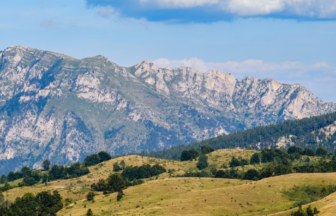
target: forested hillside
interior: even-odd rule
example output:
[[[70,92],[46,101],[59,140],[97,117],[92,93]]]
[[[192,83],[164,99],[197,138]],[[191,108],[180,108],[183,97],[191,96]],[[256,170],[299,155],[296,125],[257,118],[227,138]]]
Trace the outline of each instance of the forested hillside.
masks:
[[[147,155],[153,157],[169,159],[177,159],[181,154],[183,150],[195,148],[195,149],[200,150],[202,145],[210,146],[216,149],[239,148],[245,149],[250,148],[255,150],[267,148],[275,148],[279,147],[278,143],[281,138],[287,138],[287,146],[292,145],[300,146],[304,148],[308,147],[315,150],[320,146],[322,146],[330,152],[335,151],[336,134],[335,130],[332,130],[333,127],[325,128],[326,127],[335,124],[336,118],[336,112],[328,114],[299,120],[289,120],[272,125],[265,126],[261,126],[246,130],[205,140],[187,145],[178,146],[155,152],[150,152],[149,154],[143,153],[143,155]]]

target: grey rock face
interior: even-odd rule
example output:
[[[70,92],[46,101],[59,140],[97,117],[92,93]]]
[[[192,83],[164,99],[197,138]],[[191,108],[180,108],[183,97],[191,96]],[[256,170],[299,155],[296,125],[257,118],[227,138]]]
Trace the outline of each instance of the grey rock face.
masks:
[[[284,120],[308,117],[336,111],[336,104],[322,101],[314,96],[309,90],[297,84],[293,85],[282,84],[270,79],[261,80],[247,77],[239,81],[231,74],[222,71],[212,70],[204,74],[188,67],[174,68],[158,68],[150,62],[144,61],[132,67],[121,67],[102,56],[97,56],[80,60],[59,54],[18,46],[8,48],[0,53],[0,170],[4,173],[24,165],[39,167],[43,159],[51,159],[53,163],[66,164],[83,160],[87,155],[104,149],[112,154],[156,150],[191,142],[260,125],[264,125]]]

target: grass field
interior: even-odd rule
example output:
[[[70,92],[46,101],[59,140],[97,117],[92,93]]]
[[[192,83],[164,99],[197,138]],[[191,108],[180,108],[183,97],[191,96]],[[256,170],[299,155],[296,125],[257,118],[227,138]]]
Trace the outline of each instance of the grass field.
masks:
[[[288,210],[296,201],[289,198],[283,192],[289,190],[296,186],[336,185],[336,173],[296,174],[292,174],[268,178],[258,181],[251,181],[231,179],[197,178],[182,178],[170,177],[168,173],[161,174],[158,178],[146,179],[144,184],[128,188],[124,191],[125,195],[121,201],[116,201],[116,194],[104,195],[98,192],[94,202],[86,201],[86,194],[90,189],[90,185],[98,180],[107,178],[112,172],[112,164],[123,159],[127,165],[160,164],[167,169],[174,169],[173,175],[182,174],[187,171],[196,171],[196,161],[188,161],[184,162],[135,156],[126,156],[121,158],[114,159],[89,168],[91,173],[76,179],[62,180],[51,182],[46,186],[42,184],[31,187],[15,188],[4,193],[5,198],[13,201],[17,197],[29,192],[36,194],[41,191],[58,189],[63,199],[70,198],[75,202],[63,208],[57,215],[77,216],[85,214],[90,207],[96,215],[221,215],[289,215],[294,209]],[[229,149],[214,152],[208,155],[209,168],[214,167],[218,169],[230,161],[232,156],[248,159],[255,152],[251,150],[237,150]],[[319,215],[335,215],[336,209],[336,194],[332,194],[327,197],[311,204],[313,207],[317,206],[320,211]],[[254,166],[249,165],[239,169],[247,169]],[[256,165],[258,169],[265,165]]]

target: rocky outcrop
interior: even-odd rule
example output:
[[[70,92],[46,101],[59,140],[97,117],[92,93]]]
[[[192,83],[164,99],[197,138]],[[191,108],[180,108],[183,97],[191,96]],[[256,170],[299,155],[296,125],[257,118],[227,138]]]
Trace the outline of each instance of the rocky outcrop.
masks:
[[[203,73],[191,68],[158,68],[151,62],[143,61],[131,67],[121,67],[102,56],[78,59],[56,53],[43,51],[15,45],[0,52],[0,167],[3,173],[25,165],[38,167],[44,159],[51,159],[53,163],[65,164],[83,160],[86,155],[105,149],[112,154],[157,150],[195,141],[260,125],[264,125],[284,120],[308,117],[336,111],[336,104],[322,101],[305,88],[297,84],[293,85],[282,84],[270,79],[262,80],[248,77],[238,80],[231,74],[221,71],[213,70]]]

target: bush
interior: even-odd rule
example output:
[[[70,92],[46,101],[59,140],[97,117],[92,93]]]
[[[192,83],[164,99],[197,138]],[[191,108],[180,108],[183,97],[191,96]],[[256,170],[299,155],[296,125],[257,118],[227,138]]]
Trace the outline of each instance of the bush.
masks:
[[[91,191],[89,192],[88,193],[86,197],[88,202],[89,201],[94,201],[94,199],[95,193]]]
[[[324,147],[320,146],[321,147],[317,148],[316,153],[317,156],[326,156],[328,153],[326,149]]]
[[[309,148],[305,148],[303,154],[309,156],[315,156],[315,153],[313,149]]]
[[[199,160],[197,164],[197,168],[200,170],[204,169],[204,168],[208,167],[208,160],[207,162],[208,157],[205,155],[201,154],[199,158]]]
[[[251,158],[250,160],[250,164],[259,164],[260,162],[261,155],[258,153],[254,153]]]
[[[293,146],[289,147],[287,151],[289,155],[290,154],[294,154],[297,153],[302,154],[304,152],[303,148],[302,148],[298,146]]]
[[[84,160],[85,167],[86,166],[90,166],[95,165],[99,163],[100,163],[101,160],[98,154],[94,154],[87,156]]]
[[[192,160],[198,157],[199,155],[198,151],[197,151],[194,149],[189,149],[191,150],[186,150],[182,151],[181,156],[181,161],[185,161]]]
[[[215,151],[216,150],[212,147],[208,146],[202,146],[201,149],[201,154],[205,154],[204,155]]]
[[[86,212],[86,216],[93,216],[94,215],[91,209],[88,209],[87,214]]]
[[[133,166],[126,167],[121,174],[121,176],[125,179],[132,181],[135,179],[140,179],[153,177],[163,173],[167,171],[166,170],[165,168],[161,166],[156,164],[157,165],[150,166],[148,163],[147,165],[143,165],[139,167],[137,166],[133,167]]]
[[[251,169],[247,171],[244,176],[244,179],[249,180],[253,180],[257,178],[258,180],[260,176],[260,175],[258,171],[254,169]]]
[[[231,162],[229,162],[230,167],[234,167],[248,165],[248,161],[245,159],[238,159],[234,157],[232,157]]]
[[[110,154],[105,151],[102,151],[98,153],[99,159],[100,157],[100,162],[107,161],[111,159],[111,158]]]
[[[119,191],[117,197],[117,201],[120,201],[122,198],[124,194],[123,191]]]
[[[115,172],[117,172],[123,169],[119,166],[118,162],[117,162],[113,164],[113,171]]]

